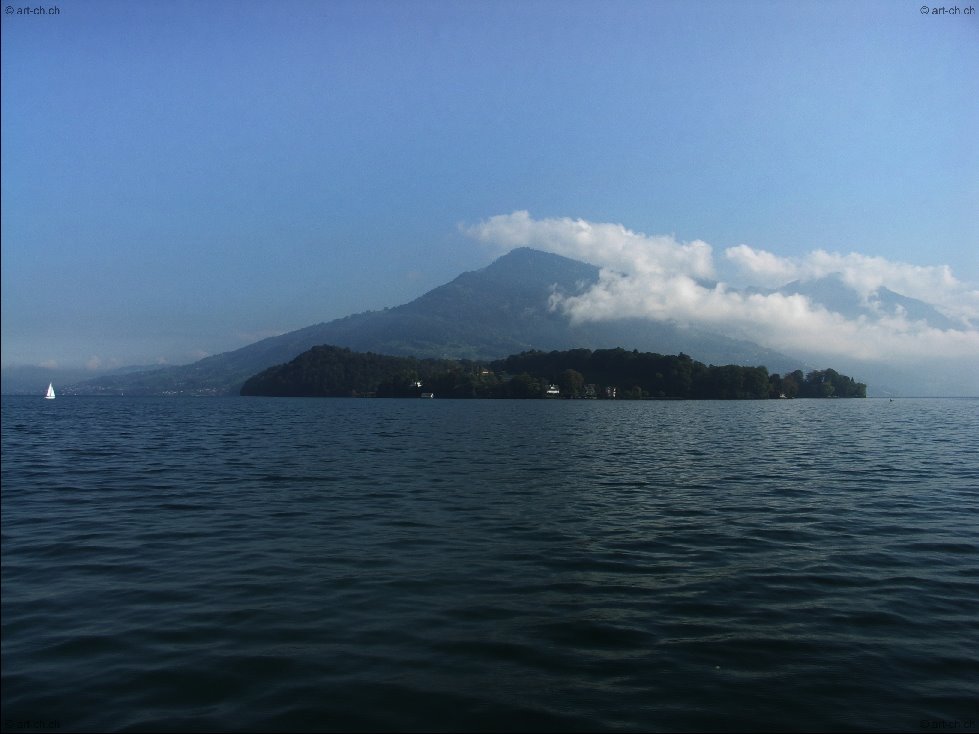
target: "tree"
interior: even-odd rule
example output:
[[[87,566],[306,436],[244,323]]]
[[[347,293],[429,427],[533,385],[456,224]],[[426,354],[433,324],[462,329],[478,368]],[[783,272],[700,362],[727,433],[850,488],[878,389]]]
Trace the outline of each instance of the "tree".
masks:
[[[776,373],[774,373],[769,376],[769,389],[768,394],[769,398],[779,398],[782,393],[783,395],[783,381],[780,375]]]
[[[561,374],[558,381],[558,384],[563,394],[576,398],[581,396],[585,382],[584,376],[579,372],[573,369],[566,369]]]
[[[542,393],[540,382],[534,378],[529,373],[524,372],[512,378],[509,384],[510,390],[509,389],[510,397],[524,399],[541,397]]]
[[[783,391],[787,398],[794,398],[800,395],[803,386],[804,380],[803,374],[801,370],[797,370],[782,378]]]
[[[767,398],[769,393],[769,377],[767,368],[761,366],[751,368],[744,368],[744,376],[743,381],[744,397],[755,399]]]

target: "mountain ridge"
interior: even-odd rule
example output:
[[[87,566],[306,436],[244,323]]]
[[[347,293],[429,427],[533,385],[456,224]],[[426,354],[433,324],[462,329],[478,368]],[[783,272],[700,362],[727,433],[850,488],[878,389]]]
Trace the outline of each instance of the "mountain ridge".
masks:
[[[846,285],[841,274],[832,273],[822,277],[806,281],[796,280],[776,289],[769,289],[767,293],[779,293],[785,295],[802,295],[832,311],[851,319],[875,316],[878,312],[891,316],[905,315],[911,321],[924,321],[931,327],[944,330],[962,327],[927,303],[898,293],[884,286],[880,286],[863,298],[853,289]]]
[[[765,365],[774,371],[788,371],[804,366],[799,360],[747,341],[737,340],[702,329],[640,319],[572,324],[566,315],[548,307],[552,294],[576,295],[598,281],[599,267],[561,256],[525,247],[510,251],[480,270],[469,271],[405,304],[380,311],[369,311],[309,326],[185,365],[103,377],[65,387],[76,394],[187,394],[210,395],[236,394],[245,380],[265,368],[288,361],[315,345],[330,344],[355,350],[402,356],[490,360],[529,350],[556,350],[583,347],[593,349],[623,347],[667,354],[684,352],[705,363],[724,364]]]
[[[354,314],[298,329],[184,365],[147,368],[126,367],[91,378],[85,369],[55,371],[44,367],[3,367],[3,394],[41,394],[49,381],[54,381],[60,394],[213,395],[236,394],[247,378],[269,367],[287,362],[314,346],[329,344],[360,351],[399,356],[489,361],[529,350],[605,349],[624,348],[666,354],[685,353],[706,364],[764,365],[773,372],[819,369],[831,362],[871,386],[873,394],[882,396],[917,395],[967,396],[979,394],[975,375],[963,360],[927,369],[836,356],[822,357],[817,347],[794,357],[702,327],[638,318],[572,323],[563,311],[551,307],[552,296],[578,296],[599,281],[599,267],[562,256],[523,247],[501,256],[482,269],[468,271],[400,306]],[[881,287],[863,296],[847,285],[839,273],[812,280],[794,281],[776,289],[745,288],[742,293],[800,295],[851,320],[899,316],[940,329],[963,328],[931,305]]]

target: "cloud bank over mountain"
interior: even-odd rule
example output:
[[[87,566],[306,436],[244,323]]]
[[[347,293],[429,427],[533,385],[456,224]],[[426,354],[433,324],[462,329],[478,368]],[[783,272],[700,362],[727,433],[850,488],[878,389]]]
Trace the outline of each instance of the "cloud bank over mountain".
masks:
[[[811,280],[836,274],[857,293],[865,297],[883,287],[937,306],[950,317],[962,320],[962,328],[970,328],[972,320],[979,318],[979,290],[972,289],[956,279],[947,265],[933,266],[919,266],[856,253],[841,254],[817,250],[800,259],[786,258],[742,244],[725,250],[723,255],[741,271],[760,285],[778,286],[792,280]]]
[[[641,317],[709,327],[777,349],[813,359],[839,358],[913,366],[927,360],[979,361],[979,291],[957,280],[947,266],[919,266],[856,253],[842,254],[816,250],[799,259],[787,258],[743,244],[725,249],[721,260],[715,257],[713,247],[704,241],[681,242],[667,235],[650,236],[613,223],[595,223],[572,218],[534,219],[527,211],[516,211],[461,228],[466,236],[502,250],[525,245],[592,263],[601,268],[599,282],[585,292],[574,296],[554,296],[550,305],[578,322]],[[862,309],[858,314],[812,296],[777,288],[793,281],[816,281],[834,277],[848,289]],[[908,309],[897,294],[929,304],[937,318],[930,319]],[[720,270],[738,274],[749,287],[738,288],[716,279]]]
[[[477,225],[462,228],[466,234],[485,243],[497,246],[503,251],[524,246],[551,252],[602,267],[640,276],[650,274],[683,274],[706,278],[713,277],[714,271],[711,245],[698,240],[688,243],[680,243],[670,236],[650,236],[632,231],[620,224],[592,223],[579,219],[566,218],[534,220],[527,211],[517,211],[511,214],[495,216]]]

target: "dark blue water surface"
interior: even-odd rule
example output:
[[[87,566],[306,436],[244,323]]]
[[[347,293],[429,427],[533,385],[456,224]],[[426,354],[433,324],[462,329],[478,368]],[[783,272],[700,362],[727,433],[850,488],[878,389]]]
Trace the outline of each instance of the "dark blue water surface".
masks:
[[[116,730],[679,731],[921,730],[967,726],[979,712],[979,400],[689,402],[486,401],[294,399],[4,398],[2,405],[2,696],[4,729]]]

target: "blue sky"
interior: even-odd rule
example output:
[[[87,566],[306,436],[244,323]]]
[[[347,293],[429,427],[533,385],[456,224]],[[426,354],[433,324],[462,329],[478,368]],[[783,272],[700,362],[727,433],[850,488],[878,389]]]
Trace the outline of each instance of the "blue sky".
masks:
[[[537,224],[569,220],[621,226],[634,233],[708,243],[722,271],[727,250],[741,245],[802,267],[814,250],[924,268],[948,266],[961,293],[979,287],[979,17],[921,14],[921,2],[277,2],[119,2],[43,0],[59,14],[2,16],[2,364],[102,365],[187,361],[318,322],[405,302],[465,271],[485,266],[512,242],[485,226],[522,211]]]

